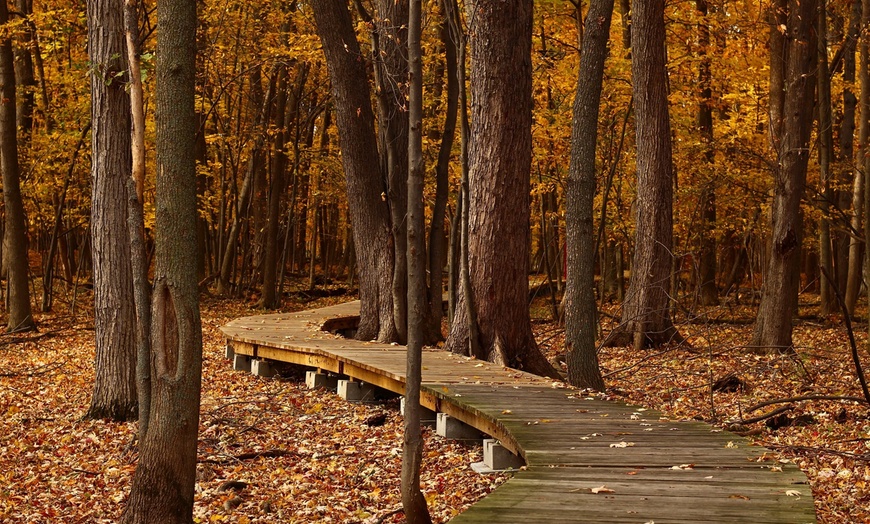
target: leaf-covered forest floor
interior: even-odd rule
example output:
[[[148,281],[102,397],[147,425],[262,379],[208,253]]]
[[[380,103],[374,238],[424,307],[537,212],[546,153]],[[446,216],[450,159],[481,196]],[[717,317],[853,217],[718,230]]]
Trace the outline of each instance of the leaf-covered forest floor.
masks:
[[[756,307],[727,305],[697,311],[690,322],[685,314],[677,314],[676,325],[689,344],[638,351],[628,348],[601,348],[598,354],[610,397],[660,410],[674,419],[697,419],[738,432],[778,453],[775,458],[794,462],[807,474],[814,496],[819,522],[833,524],[870,522],[870,413],[866,404],[842,400],[811,400],[758,404],[797,397],[824,396],[863,397],[852,356],[847,331],[840,315],[818,319],[818,296],[804,295],[794,331],[795,354],[758,355],[749,350]],[[550,315],[538,300],[538,318],[533,325],[542,350],[553,360],[564,348],[564,331],[555,323],[543,318]],[[858,351],[866,370],[870,362],[866,322],[859,322],[854,327]],[[613,327],[620,313],[618,308],[604,304],[605,334]],[[734,423],[771,414],[780,409],[778,415],[753,423]]]
[[[246,373],[233,371],[224,354],[225,345],[218,327],[236,317],[259,313],[243,303],[204,299],[202,305],[204,352],[203,389],[194,516],[197,522],[377,523],[402,521],[399,485],[403,428],[397,400],[366,404],[346,403],[333,393],[307,390],[302,376],[263,380]],[[39,333],[0,336],[0,523],[114,523],[123,510],[137,458],[134,437],[136,424],[82,420],[89,405],[93,380],[94,336],[92,312],[82,311],[80,296],[77,317],[71,318],[67,304],[63,314],[38,314]],[[422,484],[435,522],[444,522],[504,481],[504,476],[476,474],[468,464],[482,460],[481,447],[447,441],[427,429]],[[349,297],[286,304],[286,310],[320,307]]]
[[[307,390],[301,377],[262,379],[231,370],[218,327],[233,318],[258,313],[244,302],[203,299],[204,372],[195,516],[198,522],[301,522],[372,523],[401,522],[399,486],[402,425],[395,400],[372,404],[347,404],[331,393]],[[870,522],[870,419],[866,405],[842,400],[811,400],[772,404],[753,409],[755,404],[798,396],[861,396],[846,330],[838,317],[798,320],[795,331],[796,355],[758,355],[748,351],[754,307],[722,307],[706,310],[691,322],[678,318],[678,327],[690,344],[637,352],[629,348],[603,348],[599,354],[610,397],[659,409],[675,419],[699,419],[740,431],[759,444],[777,451],[779,459],[795,461],[810,477],[820,523]],[[80,297],[76,316],[69,315],[69,304],[58,304],[59,314],[38,314],[39,333],[0,336],[0,519],[10,523],[114,522],[122,511],[137,457],[134,441],[135,424],[82,420],[89,404],[93,374],[93,318]],[[427,430],[422,482],[436,523],[445,521],[504,481],[505,476],[482,476],[470,471],[469,463],[481,460],[481,448],[447,441]],[[553,359],[563,350],[563,332],[540,301],[533,306],[533,326],[542,349]],[[298,296],[285,303],[285,311],[319,307],[352,297],[303,300]],[[859,352],[867,363],[866,323],[855,326]],[[733,421],[766,415],[781,408],[779,416],[735,426]],[[606,332],[620,311],[605,306]],[[807,317],[816,311],[810,304],[800,311]]]

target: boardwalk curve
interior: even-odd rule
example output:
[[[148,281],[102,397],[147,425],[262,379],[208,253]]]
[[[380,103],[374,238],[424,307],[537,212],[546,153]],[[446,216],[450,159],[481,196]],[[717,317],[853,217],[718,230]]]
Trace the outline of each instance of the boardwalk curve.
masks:
[[[672,523],[810,523],[816,521],[812,496],[806,477],[794,464],[778,462],[770,450],[753,445],[746,439],[700,422],[672,421],[659,412],[615,401],[595,399],[551,380],[438,350],[424,350],[421,404],[432,411],[445,413],[498,439],[504,447],[525,459],[526,466],[508,481],[451,521],[458,524],[507,522]],[[359,305],[358,301],[302,312],[253,316],[236,319],[221,328],[234,354],[307,366],[341,374],[400,394],[404,393],[405,347],[346,339],[330,332],[355,328]]]

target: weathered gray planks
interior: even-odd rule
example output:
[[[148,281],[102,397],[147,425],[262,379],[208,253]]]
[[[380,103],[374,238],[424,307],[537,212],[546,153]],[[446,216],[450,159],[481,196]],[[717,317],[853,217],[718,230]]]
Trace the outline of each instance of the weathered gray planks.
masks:
[[[552,381],[500,366],[438,351],[424,351],[422,404],[431,409],[446,412],[502,440],[504,445],[525,458],[528,467],[452,521],[459,524],[504,522],[685,523],[695,522],[790,523],[816,522],[813,501],[805,475],[794,465],[777,462],[770,451],[753,445],[747,440],[697,421],[670,421],[662,413],[614,401],[596,399]],[[221,328],[236,353],[321,368],[345,374],[400,393],[404,391],[405,347],[344,339],[321,330],[325,322],[340,330],[352,326],[359,304],[354,302],[300,313],[252,316],[235,320]]]

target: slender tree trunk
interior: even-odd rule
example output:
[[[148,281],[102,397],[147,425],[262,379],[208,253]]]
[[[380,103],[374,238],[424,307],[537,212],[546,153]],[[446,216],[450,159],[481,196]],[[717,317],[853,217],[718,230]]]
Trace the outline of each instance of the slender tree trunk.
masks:
[[[376,23],[379,34],[380,57],[376,57],[376,67],[381,67],[381,73],[377,75],[380,112],[380,124],[382,128],[383,149],[386,153],[386,160],[387,200],[390,210],[391,226],[395,244],[393,276],[393,300],[394,320],[400,342],[407,339],[407,253],[406,238],[408,166],[408,113],[405,107],[407,103],[405,91],[402,87],[408,76],[407,47],[407,27],[409,0],[377,0],[378,17]]]
[[[146,165],[144,93],[141,78],[139,21],[139,2],[135,0],[125,0],[124,19],[127,60],[130,73],[131,152],[132,156],[131,178],[127,180],[127,197],[128,201],[127,228],[130,241],[131,268],[136,320],[135,336],[137,357],[135,370],[138,402],[139,440],[144,441],[150,422],[151,390],[151,310],[151,290],[144,221],[144,186]]]
[[[668,110],[664,12],[664,0],[635,0],[632,4],[632,81],[636,120],[637,168],[636,238],[634,259],[631,267],[632,277],[625,301],[621,323],[607,339],[604,344],[627,345],[633,342],[637,349],[682,340],[670,317],[673,228],[672,224],[673,174],[670,119]]]
[[[472,132],[469,145],[469,222],[468,226],[469,286],[461,290],[457,311],[446,346],[450,350],[551,377],[560,376],[539,351],[532,334],[528,307],[531,141],[531,58],[532,0],[484,0],[472,6],[469,14],[471,43]],[[480,348],[474,353],[469,334],[476,314]],[[472,316],[467,309],[470,303]]]
[[[161,22],[157,45],[156,108],[157,137],[156,220],[155,230],[156,252],[152,340],[152,404],[148,434],[140,444],[140,453],[131,491],[122,519],[124,523],[191,523],[194,498],[202,359],[202,341],[196,269],[196,195],[195,142],[197,123],[195,112],[196,2],[192,0],[163,0],[158,5],[158,17]]]
[[[281,202],[285,189],[286,156],[284,150],[286,130],[283,125],[287,103],[287,70],[282,65],[277,73],[276,95],[274,119],[277,130],[274,137],[272,146],[270,168],[271,176],[268,199],[268,210],[264,251],[263,274],[261,290],[260,306],[267,309],[276,309],[280,304],[280,300],[277,294],[278,231],[279,227]]]
[[[591,0],[586,20],[573,112],[572,147],[566,195],[566,223],[568,266],[564,306],[565,314],[568,380],[571,385],[603,391],[605,386],[599,367],[595,342],[597,333],[598,321],[594,289],[595,238],[593,232],[594,199],[596,188],[596,158],[597,132],[604,67],[614,4],[614,0]]]
[[[818,65],[817,77],[818,121],[818,146],[821,192],[819,203],[821,214],[819,221],[819,262],[822,272],[827,275],[833,275],[833,257],[829,210],[834,197],[834,192],[831,186],[832,172],[833,140],[831,81],[828,63],[826,0],[819,0],[819,11],[817,19]],[[832,283],[823,277],[820,282],[820,313],[827,316],[836,310],[836,295]]]
[[[423,79],[421,44],[421,34],[422,0],[410,0],[408,24],[409,108],[407,207],[408,214],[406,223],[408,274],[408,336],[404,423],[404,439],[401,481],[402,500],[406,521],[410,524],[431,524],[426,501],[420,489],[420,473],[423,451],[423,444],[420,421],[420,391],[422,367],[422,347],[425,341],[427,328],[425,221],[425,211],[423,198],[424,170],[422,145]]]
[[[15,72],[19,93],[17,100],[17,126],[21,132],[22,142],[29,143],[33,130],[33,115],[34,111],[36,82],[34,75],[33,57],[31,53],[32,44],[34,37],[34,27],[30,21],[26,20],[23,26],[20,40],[14,51],[15,63]],[[15,7],[17,15],[25,19],[31,15],[32,8],[30,0],[15,0]]]
[[[7,332],[29,331],[36,328],[31,309],[28,275],[28,256],[27,229],[21,193],[16,125],[16,90],[13,53],[10,39],[7,35],[0,40],[0,102],[0,169],[2,176],[5,211],[4,259],[8,261],[7,274],[7,297],[8,309]],[[0,24],[6,24],[9,20],[8,6],[5,1],[0,1]]]
[[[436,193],[429,238],[429,306],[428,313],[429,324],[427,337],[430,341],[442,339],[441,324],[443,307],[442,289],[445,246],[445,221],[449,189],[449,165],[456,132],[459,90],[457,74],[457,59],[456,44],[449,34],[446,6],[441,5],[445,18],[441,31],[442,39],[445,48],[447,93],[447,103],[445,119],[435,172],[436,180]]]
[[[862,1],[855,0],[852,4],[849,22],[847,39],[844,44],[843,65],[843,105],[839,136],[840,143],[838,169],[835,173],[839,189],[835,192],[837,207],[842,210],[849,209],[851,193],[845,189],[850,179],[854,176],[852,166],[855,161],[854,142],[857,99],[853,90],[856,77],[856,51],[860,33],[862,14]],[[837,286],[842,294],[846,289],[848,276],[848,252],[852,237],[848,233],[848,224],[840,223],[840,231],[837,235],[835,247],[834,264]]]
[[[757,351],[786,350],[792,347],[792,316],[796,310],[800,280],[799,258],[802,232],[801,227],[800,203],[805,187],[815,83],[813,67],[816,51],[814,31],[816,4],[813,0],[785,0],[776,5],[771,27],[771,140],[778,159],[774,180],[774,195],[771,213],[772,221],[770,249],[761,300],[753,336],[753,344]],[[786,29],[783,33],[779,22],[784,20]]]
[[[701,22],[699,26],[699,53],[701,60],[699,67],[699,78],[700,94],[698,118],[698,125],[704,150],[703,158],[708,167],[709,176],[701,195],[701,238],[698,274],[699,278],[699,303],[709,306],[718,304],[718,289],[716,283],[717,270],[716,243],[714,233],[716,226],[716,209],[714,173],[715,167],[713,137],[713,112],[714,104],[711,85],[712,80],[711,61],[709,54],[710,41],[709,28],[707,21],[708,11],[707,0],[696,0],[696,6]]]
[[[337,126],[341,138],[342,157],[347,187],[348,206],[353,227],[359,277],[361,308],[357,338],[395,341],[398,335],[393,316],[392,283],[394,246],[390,229],[389,211],[385,202],[386,192],[378,161],[373,114],[368,89],[359,89],[368,82],[350,15],[345,5],[329,0],[313,0],[311,4],[330,74]]]
[[[863,228],[865,214],[864,201],[866,178],[866,169],[870,164],[870,43],[867,31],[870,26],[870,2],[862,0],[862,14],[861,25],[863,29],[859,47],[859,59],[860,63],[859,76],[861,87],[859,104],[860,110],[858,149],[852,195],[852,209],[851,228],[853,235],[849,242],[848,275],[845,296],[846,307],[850,314],[854,313],[856,304],[863,284],[863,275],[865,242],[858,238],[858,234]]]

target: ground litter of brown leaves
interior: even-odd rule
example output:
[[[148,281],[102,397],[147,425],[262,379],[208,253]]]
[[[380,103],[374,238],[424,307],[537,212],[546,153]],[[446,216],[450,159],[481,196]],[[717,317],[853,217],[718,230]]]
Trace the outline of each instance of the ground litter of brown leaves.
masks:
[[[217,327],[236,317],[257,313],[251,309],[227,302],[206,301],[203,305],[204,360],[199,455],[194,516],[196,522],[378,523],[402,521],[399,485],[403,428],[396,401],[355,405],[343,401],[333,393],[307,390],[297,379],[262,379],[234,370],[224,356],[224,342]],[[40,333],[0,336],[0,523],[97,523],[117,521],[127,497],[137,456],[133,439],[136,425],[81,419],[89,405],[93,376],[93,320],[88,314],[79,314],[78,321],[62,315],[39,315]],[[482,460],[480,446],[469,446],[446,440],[427,430],[421,482],[434,520],[443,523],[501,483],[505,476],[476,474],[470,468],[470,463]],[[385,415],[383,425],[369,427],[364,421],[379,413]]]

